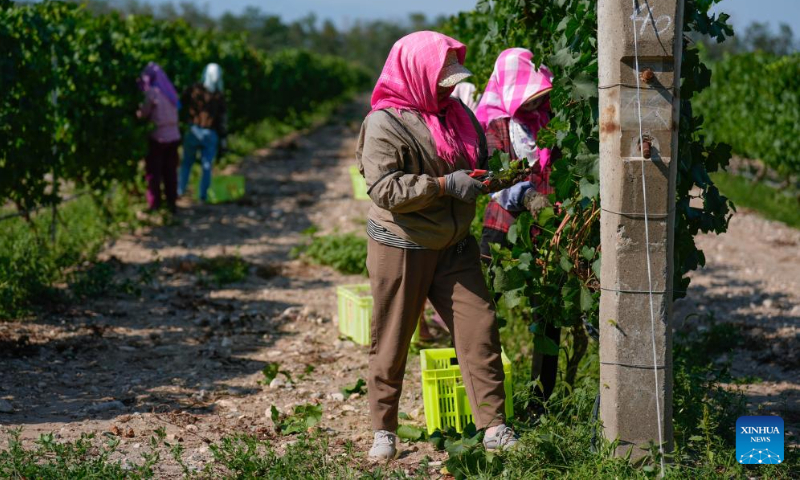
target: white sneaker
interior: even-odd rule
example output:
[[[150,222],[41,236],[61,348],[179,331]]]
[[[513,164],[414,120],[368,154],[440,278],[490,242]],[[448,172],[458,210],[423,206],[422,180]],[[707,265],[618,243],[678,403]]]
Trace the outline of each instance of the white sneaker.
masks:
[[[511,427],[506,426],[505,424],[500,424],[495,430],[491,436],[487,434],[484,436],[483,443],[486,450],[509,450],[514,448],[518,442],[518,436]]]
[[[394,433],[384,430],[379,430],[374,433],[374,438],[373,445],[369,452],[369,458],[375,460],[390,460],[395,458],[397,454],[396,441],[396,436]]]

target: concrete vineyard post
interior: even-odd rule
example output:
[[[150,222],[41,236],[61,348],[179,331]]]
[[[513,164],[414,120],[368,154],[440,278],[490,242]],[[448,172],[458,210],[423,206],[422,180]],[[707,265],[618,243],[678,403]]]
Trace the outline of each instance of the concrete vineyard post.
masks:
[[[682,47],[683,0],[600,0],[598,7],[598,38],[600,137],[601,245],[602,251],[600,315],[600,414],[606,438],[619,440],[618,454],[623,455],[632,449],[632,458],[645,456],[649,443],[658,444],[660,435],[666,452],[672,449],[672,337],[671,332],[674,217],[678,144],[680,67]],[[650,275],[648,273],[646,232],[649,236]],[[651,324],[651,290],[655,329]],[[654,360],[658,375],[657,385],[654,373]],[[643,175],[647,197],[643,193]],[[657,414],[657,399],[661,418]]]

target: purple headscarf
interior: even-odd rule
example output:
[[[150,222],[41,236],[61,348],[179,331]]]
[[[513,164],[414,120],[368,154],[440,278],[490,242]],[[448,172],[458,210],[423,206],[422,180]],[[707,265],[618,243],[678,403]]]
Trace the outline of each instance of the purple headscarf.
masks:
[[[176,108],[178,104],[178,93],[166,74],[160,66],[154,62],[150,62],[143,70],[140,76],[137,80],[137,84],[141,91],[146,91],[151,87],[157,87]]]

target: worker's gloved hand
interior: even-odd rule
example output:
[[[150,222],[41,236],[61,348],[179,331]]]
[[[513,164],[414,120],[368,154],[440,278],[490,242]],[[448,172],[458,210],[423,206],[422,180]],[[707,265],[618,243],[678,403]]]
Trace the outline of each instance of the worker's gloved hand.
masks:
[[[532,215],[535,221],[537,220],[539,215],[543,209],[553,206],[549,199],[548,195],[538,192],[534,189],[530,189],[525,195],[523,199],[523,203],[525,207]]]
[[[471,177],[469,170],[460,170],[455,172],[445,175],[445,193],[465,202],[473,203],[479,195],[485,192],[485,187],[482,182]]]

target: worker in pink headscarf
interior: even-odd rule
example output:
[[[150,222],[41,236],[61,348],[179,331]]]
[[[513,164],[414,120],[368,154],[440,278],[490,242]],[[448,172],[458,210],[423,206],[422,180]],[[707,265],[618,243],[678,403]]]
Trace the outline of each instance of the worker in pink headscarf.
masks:
[[[490,244],[508,245],[507,236],[510,227],[523,211],[530,211],[535,220],[543,208],[551,206],[548,196],[553,191],[549,184],[549,175],[551,167],[551,153],[549,149],[537,147],[536,140],[539,130],[548,124],[550,117],[549,94],[552,88],[553,75],[545,65],[534,65],[532,51],[522,48],[511,48],[502,52],[495,63],[495,67],[476,111],[476,116],[486,132],[489,155],[496,150],[508,153],[512,160],[524,159],[534,172],[527,180],[495,194],[485,210],[481,244],[481,257],[486,264],[491,262]],[[535,354],[533,365],[532,380],[539,380],[533,392],[541,402],[546,401],[552,393],[556,381],[558,356]],[[545,323],[545,334],[558,345],[560,339],[560,329]],[[538,233],[538,229],[533,228],[532,234]],[[539,405],[532,408],[540,409]]]
[[[395,433],[398,425],[398,409],[409,344],[425,302],[428,298],[450,330],[477,428],[487,428],[484,443],[488,449],[509,448],[518,441],[512,429],[504,424],[505,393],[499,333],[491,300],[483,279],[477,242],[468,231],[475,214],[475,199],[484,192],[484,185],[470,176],[473,169],[485,168],[487,158],[484,134],[470,110],[451,94],[457,83],[472,75],[463,65],[467,47],[457,41],[439,33],[424,31],[405,36],[394,44],[372,94],[372,109],[362,125],[356,156],[373,202],[367,218],[368,248],[367,265],[374,302],[368,388],[371,422],[375,433],[370,458],[391,459],[397,454]]]

